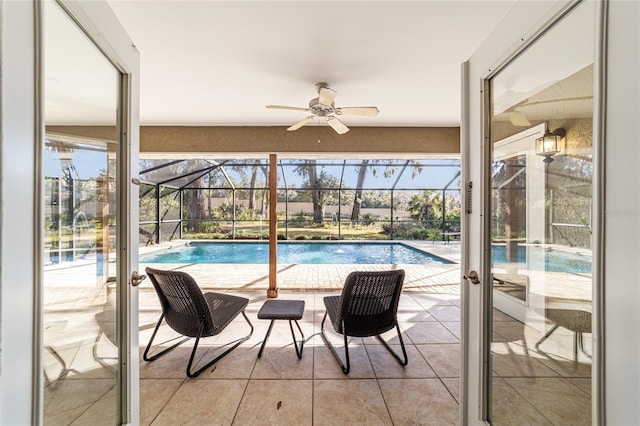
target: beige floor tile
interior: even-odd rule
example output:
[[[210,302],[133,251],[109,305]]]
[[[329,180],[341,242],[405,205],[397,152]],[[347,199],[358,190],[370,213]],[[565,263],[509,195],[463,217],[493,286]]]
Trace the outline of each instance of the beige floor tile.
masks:
[[[528,342],[525,338],[525,334],[528,334],[527,329],[531,332],[531,328],[526,326],[518,321],[500,321],[493,323],[493,341],[496,342],[514,341],[527,342],[529,345],[534,346],[529,342],[536,339],[530,339]]]
[[[227,425],[231,424],[241,400],[247,384],[247,380],[186,380],[179,388],[174,395],[161,411],[151,425],[157,426],[166,425],[170,426],[179,425],[184,426],[191,425],[198,426],[208,424],[216,424]]]
[[[455,336],[459,340],[461,340],[461,328],[460,323],[459,321],[455,322],[448,321],[446,322],[442,322],[440,323]]]
[[[116,411],[117,403],[115,390],[112,390],[104,397],[97,401],[78,417],[71,425],[76,426],[90,425],[95,426],[110,426],[117,423]]]
[[[418,350],[412,345],[406,345],[406,350],[408,358],[408,364],[403,367],[383,345],[367,345],[366,349],[375,372],[377,378],[431,378],[436,377],[435,373],[424,359]],[[400,345],[391,345],[391,347],[402,359],[402,351]]]
[[[517,321],[516,319],[506,314],[499,310],[494,308],[493,311],[493,315],[492,319],[494,323],[500,321]]]
[[[181,379],[186,378],[186,370],[190,355],[192,350],[193,340],[191,340],[178,347],[173,350],[150,362],[144,361],[142,357],[143,348],[141,348],[140,363],[140,379],[159,378],[157,379],[172,378]],[[204,347],[198,351],[194,361],[198,364],[208,349]],[[153,355],[152,351],[149,355]]]
[[[111,378],[115,380],[117,368],[117,348],[105,338],[101,337],[98,341],[80,346],[78,351],[69,367],[71,371],[67,377],[71,378],[76,377],[80,377],[84,379],[93,378]]]
[[[441,380],[458,403],[460,402],[460,378],[442,378]]]
[[[427,309],[437,306],[457,305],[459,301],[459,294],[424,293],[412,293],[410,296],[424,308]]]
[[[573,361],[573,358],[568,359],[549,355],[541,357],[540,352],[536,355],[540,362],[558,374],[563,377],[586,378],[588,381],[592,375],[592,366],[591,362],[585,363],[582,359],[577,363]]]
[[[88,380],[80,379],[72,380],[59,380],[53,385],[46,387],[44,393],[44,414],[45,418],[62,413],[67,413],[69,417],[69,423],[74,420],[73,413],[81,414],[86,409],[115,389],[115,381],[107,379],[92,379]],[[84,407],[84,409],[78,413],[76,412],[79,407]]]
[[[461,320],[460,308],[456,306],[452,305],[453,306],[435,306],[428,309],[432,316],[439,321],[451,321],[453,322]]]
[[[251,333],[251,328],[241,313],[223,330],[216,336],[201,339],[201,344],[214,346],[215,345],[226,344],[244,338]],[[253,327],[253,332],[250,338],[242,345],[249,345],[260,341],[264,335],[261,331],[265,324],[250,315],[247,315]],[[266,333],[266,328],[264,328],[264,332]]]
[[[383,379],[379,381],[385,401],[390,413],[394,425],[458,425],[458,404],[440,380],[436,379]]]
[[[492,424],[499,426],[526,425],[551,425],[552,423],[539,411],[512,387],[502,379],[494,378],[492,384],[492,392],[491,415]]]
[[[294,344],[288,320],[275,320],[272,330],[267,342],[267,347],[281,347]],[[261,322],[259,331],[257,328],[253,335],[257,335],[256,339],[252,339],[251,343],[257,343],[262,344],[267,332],[270,321],[257,320]],[[308,338],[313,334],[314,326],[312,322],[297,321],[305,337]],[[292,324],[297,341],[301,339],[300,332],[294,321],[292,323]]]
[[[314,368],[313,373],[315,379],[346,379],[369,378],[374,378],[375,374],[364,345],[357,346],[349,344],[350,364],[350,374],[344,375],[341,369],[329,348],[322,346],[314,347]],[[344,364],[345,362],[344,351],[342,345],[336,349]]]
[[[141,425],[149,425],[155,418],[175,393],[180,386],[185,380],[183,379],[142,379],[140,382],[140,421]]]
[[[432,344],[430,345],[416,345],[416,347],[431,367],[439,377],[460,377],[460,344]]]
[[[437,322],[419,322],[415,323],[404,323],[406,333],[414,344],[452,343],[458,343],[458,339],[448,330],[444,326]]]
[[[399,345],[400,341],[398,335],[397,329],[395,327],[390,330],[382,334],[381,336],[388,344],[393,345]],[[402,334],[402,338],[405,344],[411,344],[411,340],[406,333],[405,329],[413,326],[413,323],[400,323],[400,331]],[[368,337],[362,338],[362,342],[366,345],[383,345],[375,336]]]
[[[576,425],[591,425],[591,397],[566,380],[559,378],[540,378],[530,379],[511,378],[504,380],[510,385],[532,405],[554,424],[561,425],[571,424]]]
[[[80,406],[60,412],[52,413],[45,411],[43,419],[44,419],[44,423],[48,426],[67,426],[71,424],[87,410],[91,407],[92,404],[87,404]],[[112,424],[115,424],[115,418],[113,420]]]
[[[314,380],[313,400],[313,424],[317,426],[328,425],[354,425],[359,424],[371,426],[376,425],[392,425],[383,397],[376,380],[364,379],[355,380]]]
[[[267,346],[264,351],[261,358],[257,360],[252,374],[250,379],[311,379],[313,376],[313,348],[309,347],[303,348],[302,356],[299,360],[292,342],[288,346],[280,347],[273,347]]]
[[[246,347],[241,345],[203,372],[198,378],[207,379],[249,379],[256,363],[259,346]],[[199,368],[207,362],[212,360],[226,349],[221,347],[212,347],[204,356],[198,365],[194,369]]]
[[[415,306],[400,306],[397,313],[397,319],[399,323],[408,322],[437,321],[427,310],[416,304]]]
[[[238,425],[310,425],[312,418],[312,400],[313,382],[309,380],[250,380],[234,420],[233,424]]]
[[[509,377],[556,377],[559,375],[543,364],[540,360],[517,353],[501,353],[499,354],[493,353],[491,358],[492,362],[492,368],[495,373],[504,378]]]
[[[591,396],[592,394],[592,379],[590,378],[571,378],[567,380],[582,390],[588,395]]]

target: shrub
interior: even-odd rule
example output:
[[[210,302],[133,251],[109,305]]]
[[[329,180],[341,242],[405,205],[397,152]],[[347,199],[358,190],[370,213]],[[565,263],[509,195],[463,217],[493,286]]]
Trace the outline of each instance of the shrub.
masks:
[[[217,233],[222,232],[222,229],[219,227],[219,223],[215,221],[203,221],[199,223],[198,232],[203,233]]]

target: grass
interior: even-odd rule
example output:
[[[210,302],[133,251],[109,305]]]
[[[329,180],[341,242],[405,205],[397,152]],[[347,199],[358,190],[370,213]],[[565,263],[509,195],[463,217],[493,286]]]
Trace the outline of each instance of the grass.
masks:
[[[289,240],[301,239],[316,240],[329,240],[338,239],[338,230],[337,226],[329,227],[299,227],[289,226],[287,230],[287,235]],[[389,238],[383,231],[381,227],[375,226],[360,227],[354,228],[347,226],[342,226],[340,234],[340,239],[380,240]],[[268,226],[261,229],[257,226],[236,226],[236,239],[248,238],[259,239],[261,230],[263,239],[268,239]],[[216,233],[191,233],[183,232],[183,238],[188,239],[231,239],[231,230],[227,230],[226,234]],[[277,229],[278,234],[284,236],[285,232],[284,226]]]

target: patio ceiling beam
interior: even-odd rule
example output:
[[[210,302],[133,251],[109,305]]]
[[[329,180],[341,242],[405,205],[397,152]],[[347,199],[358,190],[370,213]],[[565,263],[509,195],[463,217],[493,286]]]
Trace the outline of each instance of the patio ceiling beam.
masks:
[[[286,132],[285,127],[267,126],[140,126],[140,153],[173,153],[177,154],[210,153],[247,153],[253,155],[264,155],[274,151],[280,154],[300,153],[301,147],[309,154],[335,153],[353,154],[366,153],[377,158],[391,152],[418,155],[439,155],[444,156],[460,154],[460,129],[456,127],[353,127],[349,133],[340,136],[329,127],[304,127],[295,132]],[[321,139],[322,143],[308,144],[309,140]]]

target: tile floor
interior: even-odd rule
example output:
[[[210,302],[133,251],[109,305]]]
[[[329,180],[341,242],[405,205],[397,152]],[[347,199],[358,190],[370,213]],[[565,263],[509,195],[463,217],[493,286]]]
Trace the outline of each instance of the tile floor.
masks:
[[[409,357],[409,366],[401,367],[374,338],[350,339],[352,371],[345,377],[318,334],[324,310],[322,297],[340,291],[332,288],[350,271],[347,267],[297,267],[280,270],[280,274],[294,274],[304,288],[283,288],[279,297],[306,301],[305,315],[300,323],[307,339],[302,359],[297,359],[286,321],[277,321],[261,359],[256,357],[269,323],[256,317],[265,299],[265,278],[261,272],[244,267],[225,275],[195,268],[205,290],[227,291],[251,299],[246,311],[255,328],[251,338],[213,367],[194,380],[185,378],[185,370],[191,347],[188,343],[152,363],[140,362],[141,425],[237,424],[337,425],[350,424],[458,424],[460,352],[459,266],[426,269],[420,265],[407,267],[407,278],[397,314]],[[68,287],[63,282],[81,271],[66,269],[56,276],[45,292],[45,370],[47,377],[44,404],[46,425],[113,425],[116,400],[113,337],[115,333],[115,316],[112,310],[113,288],[106,286]],[[537,349],[533,348],[542,333],[494,310],[493,373],[493,423],[499,425],[526,424],[591,424],[590,361],[582,356],[574,363],[571,332],[559,329]],[[140,356],[161,313],[156,294],[147,282],[139,291]],[[249,326],[239,317],[219,336],[201,340],[198,362],[213,357],[220,346],[246,334]],[[428,243],[432,249],[456,252],[456,247]],[[167,340],[174,336],[165,325],[159,334]],[[332,341],[341,348],[341,338],[328,328]],[[394,331],[385,335],[393,345],[399,344]],[[222,289],[216,288],[222,275]]]
[[[404,368],[373,338],[350,338],[351,371],[348,377],[344,375],[318,334],[324,311],[322,299],[326,293],[280,293],[279,298],[305,300],[305,314],[300,322],[306,341],[302,359],[297,359],[287,321],[276,321],[262,358],[258,359],[257,353],[270,321],[257,320],[257,312],[265,300],[262,294],[252,293],[237,294],[250,298],[247,313],[255,328],[252,337],[213,367],[195,379],[185,379],[186,358],[190,348],[178,349],[152,363],[142,362],[140,366],[142,423],[155,425],[184,424],[312,424],[316,425],[377,424],[458,424],[459,341],[457,321],[440,321],[431,312],[448,312],[442,318],[459,313],[459,298],[455,295],[428,293],[403,293],[399,308],[400,324],[410,363]],[[241,337],[249,330],[243,318],[237,318],[223,333],[216,337],[204,340],[202,353],[196,356],[201,360],[210,359],[218,350],[218,345]],[[149,313],[158,310],[155,293],[141,294],[140,305]],[[154,320],[146,320],[141,326],[140,342],[147,342],[154,325]],[[397,336],[394,330],[383,336],[399,349]],[[341,345],[341,336],[329,331],[329,335],[335,345]]]

